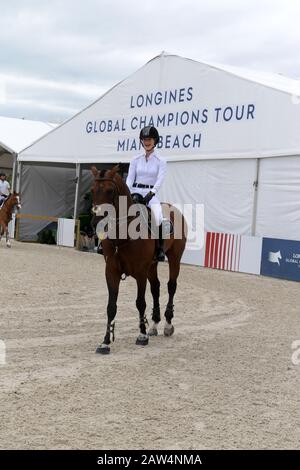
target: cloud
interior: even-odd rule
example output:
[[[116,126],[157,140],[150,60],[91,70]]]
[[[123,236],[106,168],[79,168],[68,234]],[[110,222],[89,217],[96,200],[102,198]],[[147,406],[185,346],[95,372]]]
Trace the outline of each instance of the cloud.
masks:
[[[210,61],[281,73],[300,78],[300,63],[299,56],[300,31],[298,24],[300,5],[292,0],[281,1],[275,0],[226,0],[212,0],[208,1],[182,0],[141,2],[137,0],[118,1],[96,0],[54,0],[50,2],[38,0],[11,0],[1,12],[0,25],[0,54],[2,83],[1,90],[0,114],[9,113],[32,118],[62,121],[95,100],[105,91],[135,71],[163,50],[197,60]],[[7,99],[3,100],[4,80]]]

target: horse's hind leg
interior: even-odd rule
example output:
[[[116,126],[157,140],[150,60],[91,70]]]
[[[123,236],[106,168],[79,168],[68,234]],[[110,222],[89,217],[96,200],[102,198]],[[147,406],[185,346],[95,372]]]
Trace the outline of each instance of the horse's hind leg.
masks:
[[[153,323],[151,327],[148,332],[149,336],[157,336],[158,332],[157,330],[157,326],[161,319],[160,312],[160,306],[159,302],[160,292],[160,282],[157,275],[157,263],[152,264],[148,273],[148,279],[150,283],[151,289],[151,293],[153,298],[153,302],[152,319]]]
[[[114,266],[106,264],[106,278],[109,296],[107,308],[107,324],[106,333],[102,344],[96,348],[96,353],[103,354],[109,354],[110,350],[109,344],[111,343],[111,334],[114,342],[114,325],[115,327],[114,319],[116,315],[117,311],[117,301],[119,289],[121,274],[119,271],[119,269]]]
[[[137,283],[138,293],[137,292],[136,306],[139,312],[140,325],[140,333],[135,344],[144,346],[148,344],[149,338],[147,334],[146,328],[147,320],[145,316],[146,304],[145,298],[145,294],[147,282],[147,277],[143,275],[143,276],[136,278]]]
[[[179,274],[180,268],[180,257],[175,255],[172,250],[167,252],[167,255],[169,263],[169,271],[168,292],[169,296],[168,301],[165,312],[165,316],[166,320],[164,328],[164,336],[171,336],[174,332],[174,327],[172,324],[172,319],[174,315],[174,304],[173,302],[177,286],[177,279]]]

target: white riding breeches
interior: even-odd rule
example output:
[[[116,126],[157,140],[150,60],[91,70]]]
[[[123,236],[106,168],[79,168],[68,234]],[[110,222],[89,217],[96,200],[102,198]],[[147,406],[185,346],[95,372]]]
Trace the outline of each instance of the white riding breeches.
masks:
[[[162,208],[160,202],[156,196],[154,196],[151,200],[148,205],[150,208],[155,220],[157,226],[161,225],[163,217],[162,210]]]
[[[154,215],[155,222],[157,226],[161,225],[163,217],[162,209],[161,204],[157,196],[155,194],[150,201],[148,205],[148,206],[151,210],[153,217]],[[146,195],[152,189],[140,188],[133,188],[133,192],[134,192],[141,194],[144,198]]]

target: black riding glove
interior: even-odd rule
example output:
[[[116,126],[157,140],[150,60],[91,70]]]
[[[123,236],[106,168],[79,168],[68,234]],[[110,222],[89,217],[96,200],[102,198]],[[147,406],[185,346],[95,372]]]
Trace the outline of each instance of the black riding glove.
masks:
[[[148,192],[144,198],[144,203],[147,204],[148,204],[155,194],[155,192],[154,194],[151,190],[150,192]]]

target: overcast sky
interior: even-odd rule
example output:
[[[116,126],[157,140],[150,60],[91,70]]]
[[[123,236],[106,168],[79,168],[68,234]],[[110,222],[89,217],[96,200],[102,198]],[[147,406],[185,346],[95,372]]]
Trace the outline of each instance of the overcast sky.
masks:
[[[55,122],[62,122],[95,100],[111,87],[134,72],[152,58],[164,51],[197,60],[229,64],[252,69],[280,73],[295,78],[300,78],[300,3],[296,0],[125,0],[10,0],[1,4],[0,29],[0,115]]]

